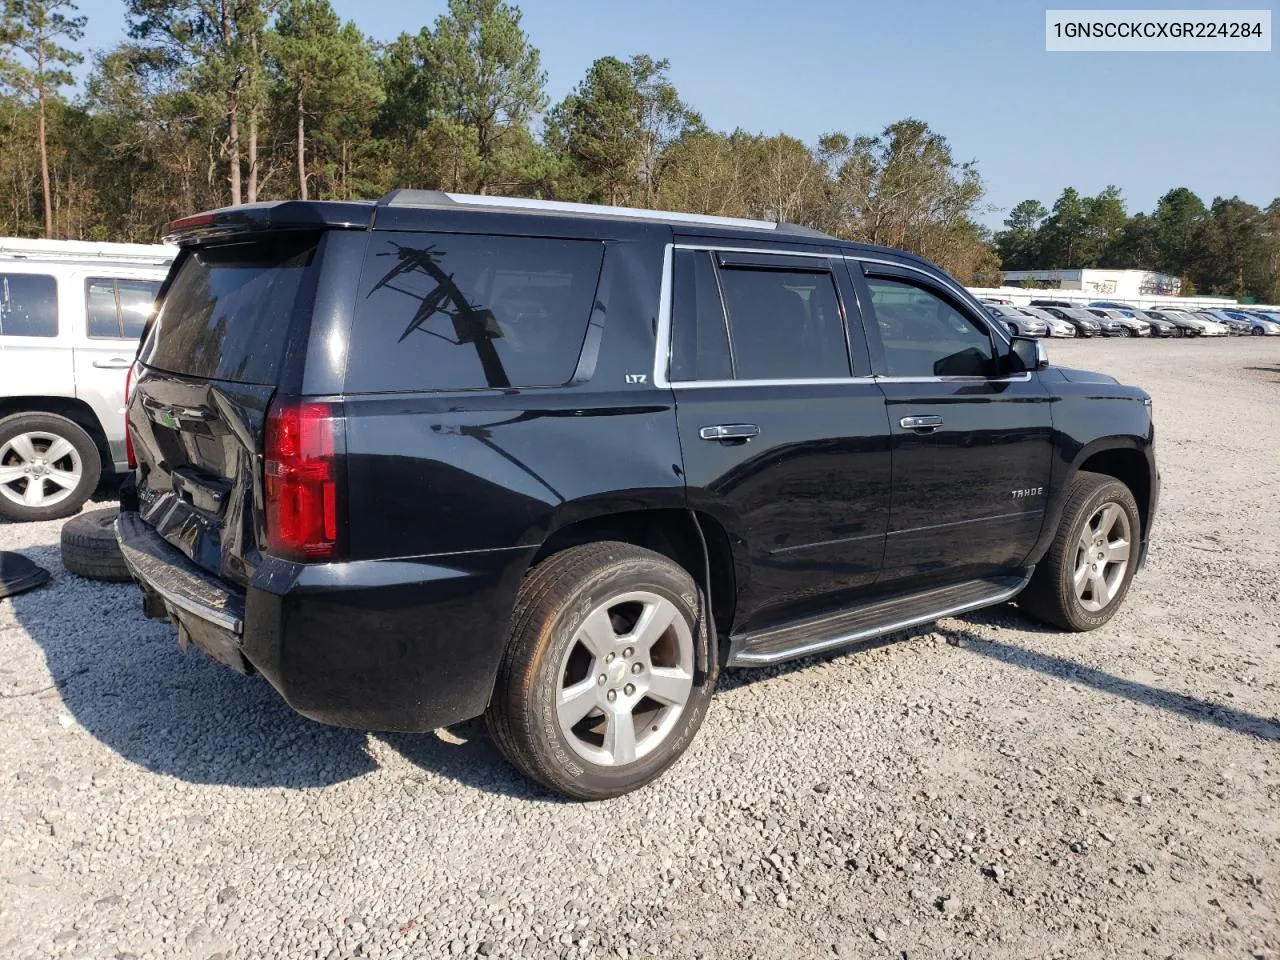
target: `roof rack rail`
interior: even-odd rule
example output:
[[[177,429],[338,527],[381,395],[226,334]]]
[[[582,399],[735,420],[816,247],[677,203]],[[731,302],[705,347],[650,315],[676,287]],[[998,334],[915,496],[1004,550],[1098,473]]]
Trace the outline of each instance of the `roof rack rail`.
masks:
[[[147,244],[57,240],[5,237],[0,237],[0,260],[25,260],[74,262],[99,261],[122,265],[129,264],[166,266],[176,255],[176,248],[160,244]]]
[[[808,227],[782,222],[627,207],[485,195],[472,195],[433,190],[402,189],[390,191],[377,202],[377,206],[421,208],[475,207],[520,212],[618,218],[767,231],[832,239],[826,234]]]

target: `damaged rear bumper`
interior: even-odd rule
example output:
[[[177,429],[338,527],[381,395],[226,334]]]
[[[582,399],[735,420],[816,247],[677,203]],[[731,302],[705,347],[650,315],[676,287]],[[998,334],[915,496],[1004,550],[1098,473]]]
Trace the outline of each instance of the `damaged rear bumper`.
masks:
[[[122,511],[115,523],[116,538],[126,565],[144,592],[144,613],[154,619],[167,619],[175,625],[182,648],[192,643],[214,659],[242,673],[253,671],[240,649],[246,599],[197,567],[135,513]]]

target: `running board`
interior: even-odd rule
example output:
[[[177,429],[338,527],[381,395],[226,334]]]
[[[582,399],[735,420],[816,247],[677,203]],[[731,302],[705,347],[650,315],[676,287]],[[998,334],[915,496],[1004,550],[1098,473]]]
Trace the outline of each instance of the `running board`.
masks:
[[[828,651],[936,620],[1005,601],[1019,593],[1029,581],[1032,568],[1020,575],[987,577],[886,600],[772,629],[732,636],[729,666],[761,666]]]

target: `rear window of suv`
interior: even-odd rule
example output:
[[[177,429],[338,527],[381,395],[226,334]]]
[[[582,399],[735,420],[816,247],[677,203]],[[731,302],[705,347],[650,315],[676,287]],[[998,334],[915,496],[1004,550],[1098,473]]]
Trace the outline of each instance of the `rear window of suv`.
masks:
[[[183,255],[144,347],[141,360],[149,366],[186,376],[256,384],[275,384],[278,380],[290,326],[299,298],[307,293],[308,271],[315,257],[318,234],[286,234],[266,239],[194,248]]]
[[[345,390],[350,393],[551,386],[567,384],[576,369],[591,312],[603,260],[603,243],[588,240],[433,233],[378,233],[373,236],[364,262],[349,351]]]

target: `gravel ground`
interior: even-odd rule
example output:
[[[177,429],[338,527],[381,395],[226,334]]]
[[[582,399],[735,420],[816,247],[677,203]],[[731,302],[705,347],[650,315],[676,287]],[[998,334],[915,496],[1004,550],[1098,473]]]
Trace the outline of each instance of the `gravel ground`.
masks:
[[[179,652],[170,628],[143,620],[133,588],[82,581],[60,567],[57,523],[0,526],[0,548],[22,550],[55,573],[53,585],[0,605],[0,957],[778,957],[1280,957],[1280,585],[1280,439],[1280,342],[1232,339],[1203,342],[1051,342],[1053,361],[1104,369],[1153,393],[1165,490],[1149,565],[1108,627],[1084,636],[1045,631],[1007,607],[940,622],[935,629],[824,660],[727,675],[700,736],[682,762],[654,786],[612,803],[567,804],[519,779],[500,759],[476,723],[426,736],[372,736],[321,727],[291,713],[266,684]]]

